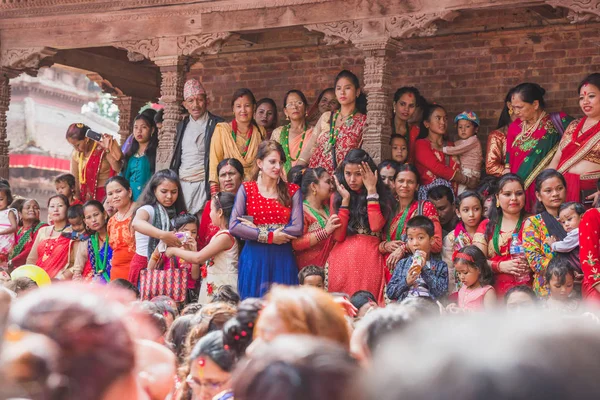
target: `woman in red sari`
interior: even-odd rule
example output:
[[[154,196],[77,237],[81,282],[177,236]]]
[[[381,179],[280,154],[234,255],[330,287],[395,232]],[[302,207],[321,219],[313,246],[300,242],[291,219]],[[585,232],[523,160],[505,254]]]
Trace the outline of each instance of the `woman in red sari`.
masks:
[[[386,237],[379,245],[379,251],[387,257],[386,263],[390,271],[386,271],[386,278],[389,280],[398,261],[407,255],[408,248],[406,244],[406,223],[412,218],[418,215],[422,215],[431,219],[434,225],[434,234],[431,246],[431,253],[440,253],[442,249],[442,229],[439,219],[438,213],[434,205],[429,201],[417,201],[416,196],[419,186],[419,176],[415,166],[408,164],[402,164],[398,169],[394,178],[396,197],[398,201],[396,205],[394,217],[386,228]]]
[[[567,181],[567,196],[566,201],[573,201],[591,204],[593,195],[597,190],[596,183],[600,177],[600,73],[594,73],[585,78],[578,87],[579,103],[585,117],[573,121],[567,128],[561,140],[556,153],[549,166],[561,172]]]
[[[350,150],[360,148],[362,143],[363,134],[366,128],[366,97],[361,92],[358,78],[352,72],[345,70],[339,73],[335,80],[335,93],[341,107],[334,112],[324,112],[314,128],[310,139],[304,146],[301,154],[295,165],[307,165],[311,168],[323,167],[331,176]]]
[[[495,196],[492,208],[490,210],[489,219],[482,222],[473,238],[473,243],[487,256],[490,266],[495,274],[495,280],[494,287],[499,298],[503,297],[510,288],[523,284],[531,285],[530,270],[525,259],[512,259],[510,253],[510,246],[515,232],[522,241],[522,227],[525,216],[525,193],[522,180],[515,174],[506,174],[498,181],[498,192]]]
[[[447,114],[444,108],[440,105],[429,105],[424,115],[423,123],[425,130],[420,137],[425,137],[416,141],[415,146],[415,165],[420,175],[421,183],[419,190],[418,198],[422,200],[427,199],[428,190],[434,186],[443,185],[450,187],[456,192],[457,184],[464,184],[471,188],[471,184],[476,184],[475,178],[470,178],[463,175],[460,170],[458,161],[453,157],[444,154],[442,150],[444,146],[448,145],[452,146],[452,143],[445,143],[444,137],[447,131]]]
[[[337,228],[341,226],[339,216],[330,213],[328,201],[331,197],[333,186],[332,177],[321,167],[313,169],[305,169],[298,172],[295,176],[294,182],[300,186],[302,195],[304,199],[303,204],[304,220],[303,235],[297,239],[292,240],[292,246],[294,250],[299,271],[307,265],[314,265],[324,268],[330,252],[334,244],[332,235]]]
[[[508,128],[516,117],[511,104],[512,94],[512,88],[507,94],[505,98],[504,107],[499,118],[496,130],[489,133],[487,141],[485,167],[487,176],[488,175],[494,176],[498,178],[508,171],[506,169],[506,136]]]
[[[48,204],[48,213],[53,225],[41,229],[38,234],[35,242],[27,259],[27,264],[31,264],[36,265],[46,271],[51,279],[72,279],[73,272],[70,270],[73,265],[74,257],[71,256],[71,245],[72,241],[67,237],[60,234],[71,229],[68,227],[67,210],[69,206],[67,197],[60,195],[55,195],[50,198]]]
[[[85,125],[80,123],[70,125],[67,131],[66,136],[67,141],[74,147],[71,163],[71,172],[74,177],[75,175],[77,195],[83,203],[94,198],[94,200],[103,201],[106,195],[105,185],[108,179],[121,171],[121,165],[122,153],[117,141],[111,136],[105,133],[102,137],[101,142],[97,142],[87,137],[86,133],[91,129]]]
[[[375,296],[379,304],[383,304],[385,279],[383,256],[378,248],[387,218],[391,213],[392,198],[389,190],[377,177],[376,166],[372,159],[364,150],[356,149],[350,151],[340,166],[335,178],[338,193],[334,195],[333,208],[340,218],[341,225],[334,233],[335,244],[329,255],[326,268],[328,272],[328,292],[342,292],[351,295],[360,290],[367,290]]]
[[[415,147],[415,143],[420,132],[419,123],[411,125],[409,123],[415,114],[417,108],[422,107],[425,102],[417,88],[413,87],[401,87],[394,94],[393,110],[394,116],[392,120],[392,136],[397,135],[404,137],[408,146],[408,163],[414,163]]]
[[[584,275],[581,291],[583,300],[592,301],[600,305],[600,209],[594,208],[586,211],[581,220],[579,228],[579,238],[581,267]]]
[[[18,209],[22,225],[17,232],[16,243],[9,255],[9,261],[8,266],[10,271],[21,266],[26,264],[27,260],[40,229],[48,224],[40,221],[40,207],[37,201],[33,199],[28,199],[22,204],[21,209]]]
[[[561,135],[572,120],[569,116],[562,112],[549,114],[544,110],[545,106],[544,96],[545,90],[536,83],[523,83],[512,89],[511,105],[517,119],[509,126],[507,134],[507,153],[506,168],[521,178],[524,182],[524,188],[526,192],[526,211],[531,212],[536,199],[535,194],[535,188],[533,184],[540,172],[548,167],[557,150]]]

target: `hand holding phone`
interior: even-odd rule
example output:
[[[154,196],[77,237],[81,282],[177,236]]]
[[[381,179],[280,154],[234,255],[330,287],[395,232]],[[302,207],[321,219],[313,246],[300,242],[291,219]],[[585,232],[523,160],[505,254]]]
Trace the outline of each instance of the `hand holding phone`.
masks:
[[[86,132],[85,136],[90,139],[97,142],[101,142],[102,140],[103,135],[99,133],[92,130],[93,129],[88,129]]]

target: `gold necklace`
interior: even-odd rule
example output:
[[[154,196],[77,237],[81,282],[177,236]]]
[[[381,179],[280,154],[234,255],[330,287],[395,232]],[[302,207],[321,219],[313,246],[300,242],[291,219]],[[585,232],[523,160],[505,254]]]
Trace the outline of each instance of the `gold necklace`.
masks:
[[[521,126],[522,130],[520,134],[516,139],[515,141],[519,141],[524,142],[528,141],[536,130],[537,130],[539,125],[542,120],[546,115],[546,111],[543,111],[540,115],[540,116],[537,120],[531,127],[527,128],[527,124],[524,120]]]

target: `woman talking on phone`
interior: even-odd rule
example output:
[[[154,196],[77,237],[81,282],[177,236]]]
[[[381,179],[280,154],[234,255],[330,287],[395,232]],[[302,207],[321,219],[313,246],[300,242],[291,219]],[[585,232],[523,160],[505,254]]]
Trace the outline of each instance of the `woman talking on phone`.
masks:
[[[70,125],[66,133],[66,139],[74,148],[71,161],[71,174],[75,176],[77,195],[82,202],[93,200],[103,201],[106,194],[105,186],[108,179],[120,172],[122,153],[119,144],[111,135],[94,132],[87,126],[81,123],[75,123]]]

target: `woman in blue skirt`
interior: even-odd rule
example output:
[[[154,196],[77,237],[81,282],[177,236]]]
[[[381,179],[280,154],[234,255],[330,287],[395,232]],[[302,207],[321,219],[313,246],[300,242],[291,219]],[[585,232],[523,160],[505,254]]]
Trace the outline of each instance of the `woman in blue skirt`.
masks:
[[[241,298],[262,297],[273,283],[292,285],[298,284],[298,270],[290,241],[302,235],[303,229],[303,220],[302,197],[297,185],[285,182],[280,176],[286,160],[284,152],[280,144],[271,140],[261,142],[258,150],[254,180],[242,184],[237,194],[230,222],[230,234],[247,241],[239,257],[238,289]]]

